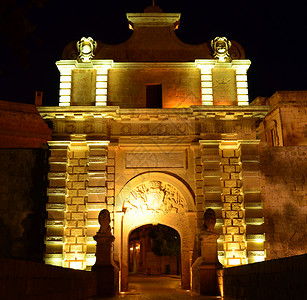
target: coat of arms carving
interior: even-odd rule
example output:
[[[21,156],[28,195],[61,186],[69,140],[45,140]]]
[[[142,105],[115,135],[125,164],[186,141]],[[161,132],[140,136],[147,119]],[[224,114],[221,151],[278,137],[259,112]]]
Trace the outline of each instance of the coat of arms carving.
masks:
[[[155,212],[161,212],[166,214],[171,212],[174,213],[182,213],[187,211],[187,205],[185,200],[180,191],[173,186],[167,183],[160,181],[148,181],[141,184],[135,188],[131,191],[129,197],[123,206],[128,210],[136,210],[142,212],[148,211],[149,210]]]

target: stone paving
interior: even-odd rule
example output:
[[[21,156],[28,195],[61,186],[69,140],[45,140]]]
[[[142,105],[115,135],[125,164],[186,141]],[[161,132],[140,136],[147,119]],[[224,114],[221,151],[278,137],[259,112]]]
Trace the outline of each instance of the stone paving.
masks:
[[[94,298],[90,300],[102,299],[109,300],[113,299],[142,300],[170,300],[177,299],[181,300],[190,299],[196,300],[223,299],[220,297],[212,297],[196,295],[189,291],[182,290],[180,286],[180,276],[155,276],[129,275],[129,291],[112,298]]]

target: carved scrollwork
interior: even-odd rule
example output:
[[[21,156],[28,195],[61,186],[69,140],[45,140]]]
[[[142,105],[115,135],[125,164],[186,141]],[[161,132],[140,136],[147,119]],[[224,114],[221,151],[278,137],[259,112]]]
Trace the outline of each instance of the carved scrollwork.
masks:
[[[187,205],[181,193],[173,186],[167,183],[160,181],[149,181],[141,184],[131,191],[129,197],[123,206],[128,210],[137,210],[142,212],[149,211],[157,212],[161,212],[165,214],[172,212],[173,213],[181,213],[187,211]]]
[[[91,37],[85,38],[87,37],[83,37],[80,41],[78,41],[76,45],[79,53],[79,56],[78,56],[81,62],[90,62],[90,60],[94,57],[94,53],[96,49],[97,45],[96,41],[94,41]]]
[[[94,129],[93,124],[88,122],[89,123],[84,123],[83,128],[84,133],[89,134],[94,132]]]
[[[230,58],[229,50],[231,46],[231,42],[225,37],[216,37],[215,39],[211,41],[211,47],[213,51],[213,57],[217,59],[221,62],[231,61],[231,56]]]
[[[69,133],[74,133],[76,129],[75,128],[75,124],[70,122],[68,123],[66,123],[65,126],[65,133],[71,134]]]

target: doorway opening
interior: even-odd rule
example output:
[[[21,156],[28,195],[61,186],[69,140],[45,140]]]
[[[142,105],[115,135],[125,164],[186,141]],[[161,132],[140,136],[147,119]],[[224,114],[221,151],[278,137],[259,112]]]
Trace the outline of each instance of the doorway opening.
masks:
[[[128,249],[129,253],[129,274],[158,275],[166,274],[171,275],[181,275],[181,242],[179,233],[174,229],[168,226],[160,224],[147,224],[149,225],[144,225],[133,230],[129,235],[129,245]]]
[[[146,108],[162,108],[162,84],[147,84],[146,87]]]

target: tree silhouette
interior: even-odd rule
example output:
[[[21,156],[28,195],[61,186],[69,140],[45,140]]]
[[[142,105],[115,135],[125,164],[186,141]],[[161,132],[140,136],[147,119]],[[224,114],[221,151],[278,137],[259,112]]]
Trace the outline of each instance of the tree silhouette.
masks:
[[[153,253],[159,256],[178,256],[180,253],[180,237],[177,231],[173,229],[170,227],[163,225],[159,224],[152,227],[149,233],[149,236],[152,240],[152,249]]]

